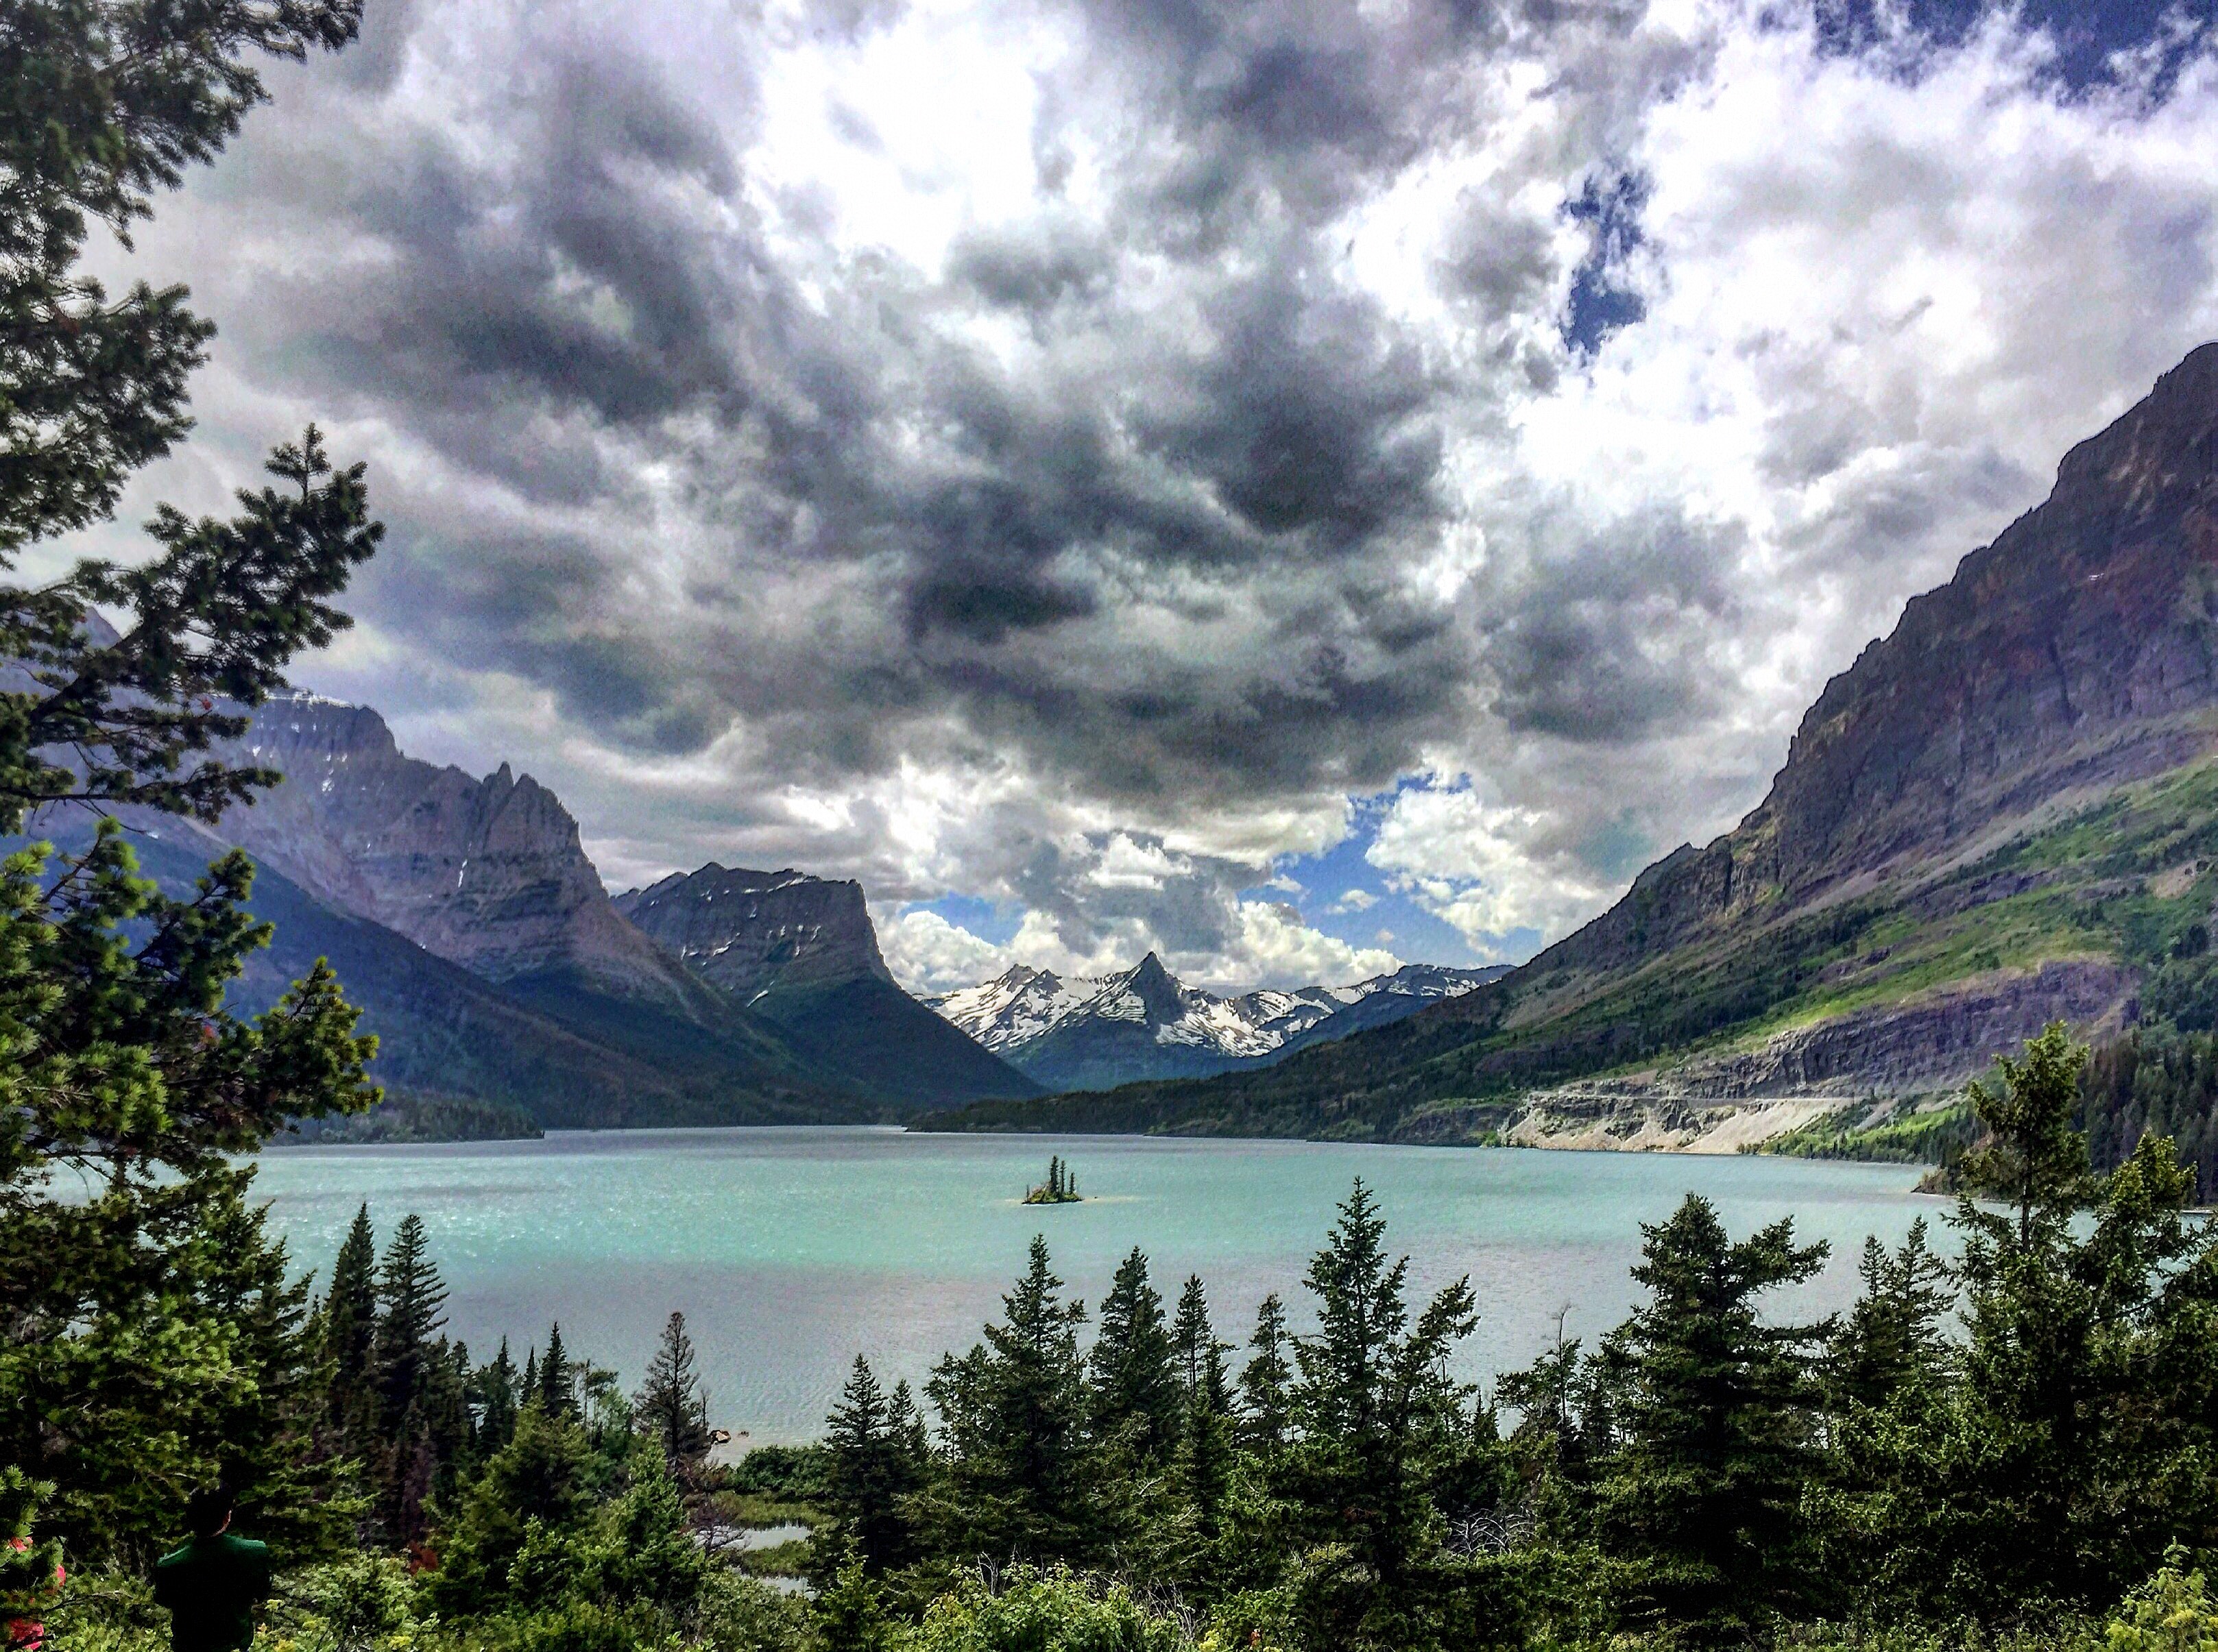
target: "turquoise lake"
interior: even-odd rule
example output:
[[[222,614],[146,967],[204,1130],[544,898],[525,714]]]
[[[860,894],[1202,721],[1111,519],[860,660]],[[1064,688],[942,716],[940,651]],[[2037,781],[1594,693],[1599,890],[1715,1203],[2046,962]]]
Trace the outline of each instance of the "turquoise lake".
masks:
[[[1203,1275],[1220,1336],[1244,1344],[1262,1296],[1279,1290],[1298,1329],[1308,1322],[1301,1274],[1357,1176],[1373,1187],[1419,1293],[1468,1273],[1484,1318],[1463,1360],[1471,1378],[1524,1364],[1553,1339],[1558,1317],[1589,1346],[1633,1305],[1640,1222],[1664,1219],[1689,1190],[1714,1200],[1735,1235],[1791,1215],[1800,1238],[1832,1242],[1826,1273],[1778,1306],[1781,1317],[1822,1315],[1853,1299],[1856,1255],[1868,1233],[1896,1243],[1919,1214],[1939,1220],[1944,1202],[1911,1192],[1917,1169],[1773,1159],[1116,1137],[951,1136],[865,1128],[558,1133],[536,1142],[406,1147],[284,1148],[263,1154],[257,1185],[300,1265],[325,1270],[357,1205],[367,1200],[382,1242],[404,1214],[421,1215],[449,1290],[449,1323],[481,1359],[506,1334],[518,1357],[559,1320],[567,1348],[637,1381],[668,1312],[683,1309],[703,1356],[715,1420],[759,1442],[813,1439],[857,1352],[891,1377],[919,1381],[943,1351],[968,1346],[1021,1265],[1032,1234],[1047,1234],[1057,1271],[1087,1304],[1097,1302],[1119,1259],[1138,1244],[1168,1299],[1190,1271]],[[1042,1210],[1018,1203],[1056,1152],[1072,1164],[1087,1202]]]

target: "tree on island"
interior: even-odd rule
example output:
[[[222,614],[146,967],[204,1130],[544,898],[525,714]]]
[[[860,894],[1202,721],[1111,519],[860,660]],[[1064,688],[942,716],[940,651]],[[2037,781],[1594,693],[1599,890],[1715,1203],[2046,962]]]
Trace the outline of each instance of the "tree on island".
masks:
[[[1051,1157],[1047,1180],[1028,1190],[1023,1203],[1034,1205],[1080,1202],[1075,1179],[1059,1156]]]

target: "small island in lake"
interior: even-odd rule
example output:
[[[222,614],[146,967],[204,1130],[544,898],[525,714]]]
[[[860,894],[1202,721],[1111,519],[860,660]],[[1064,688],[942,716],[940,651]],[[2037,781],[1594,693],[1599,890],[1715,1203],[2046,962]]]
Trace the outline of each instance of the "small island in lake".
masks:
[[[1058,1155],[1051,1158],[1047,1180],[1028,1190],[1021,1202],[1028,1206],[1081,1202],[1081,1197],[1077,1191],[1075,1179]]]

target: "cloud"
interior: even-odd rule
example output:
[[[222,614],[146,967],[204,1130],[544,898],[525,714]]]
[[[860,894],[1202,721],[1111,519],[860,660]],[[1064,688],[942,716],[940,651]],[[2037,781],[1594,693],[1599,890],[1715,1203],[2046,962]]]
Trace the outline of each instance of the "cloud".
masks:
[[[1241,956],[1259,964],[1255,977],[1260,985],[1348,984],[1395,970],[1403,961],[1384,947],[1358,948],[1310,928],[1293,907],[1279,902],[1247,901],[1241,903]]]
[[[1007,949],[995,946],[937,913],[912,907],[893,915],[872,913],[882,950],[890,973],[908,989],[920,995],[944,993],[978,984],[1005,971],[1013,961]]]
[[[1246,892],[1356,829],[1350,798],[1393,795],[1366,854],[1402,894],[1493,956],[1527,950],[1608,902],[1646,857],[1722,829],[1757,799],[1802,706],[1918,591],[2041,496],[2055,460],[2218,326],[2218,63],[2207,28],[2039,27],[2053,12],[1687,0],[1649,6],[1123,0],[703,8],[493,0],[466,8],[375,7],[362,51],[273,76],[276,98],[112,271],[187,282],[223,330],[198,387],[196,439],[126,501],[129,523],[158,496],[215,510],[268,443],[316,417],[340,453],[365,458],[390,536],[352,595],[362,627],[301,678],[387,710],[409,747],[483,771],[509,758],[557,789],[616,885],[715,857],[862,876],[915,980],[1003,956],[914,902],[957,892],[1025,915],[1007,954],[1117,968],[1152,945],[1200,978],[1359,967]]]
[[[1598,911],[1614,891],[1583,878],[1576,852],[1544,853],[1552,835],[1547,821],[1515,806],[1488,803],[1470,783],[1443,784],[1434,781],[1399,791],[1380,819],[1366,859],[1388,875],[1391,886],[1457,929],[1483,956],[1501,957],[1511,937],[1519,930],[1558,935]]]

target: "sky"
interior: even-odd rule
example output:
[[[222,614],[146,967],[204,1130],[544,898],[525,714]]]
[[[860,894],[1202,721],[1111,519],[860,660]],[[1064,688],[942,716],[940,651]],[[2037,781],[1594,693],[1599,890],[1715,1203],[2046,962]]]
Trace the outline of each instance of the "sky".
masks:
[[[312,418],[341,458],[363,460],[388,538],[350,596],[357,627],[294,672],[306,687],[380,708],[408,752],[484,773],[507,759],[562,797],[611,890],[709,861],[861,879],[895,974],[918,991],[970,984],[1016,962],[1100,974],[1156,950],[1176,974],[1219,988],[1359,980],[1403,962],[1516,962],[1608,906],[1649,860],[1725,830],[1762,798],[1805,707],[1920,591],[2046,494],[2058,461],[2218,325],[2218,34],[2206,5],[1640,0],[372,0],[356,48],[268,77],[274,101],[103,269],[189,285],[220,331],[196,383],[194,439],[136,483],[115,527],[64,549],[129,555],[155,500],[211,512]]]

